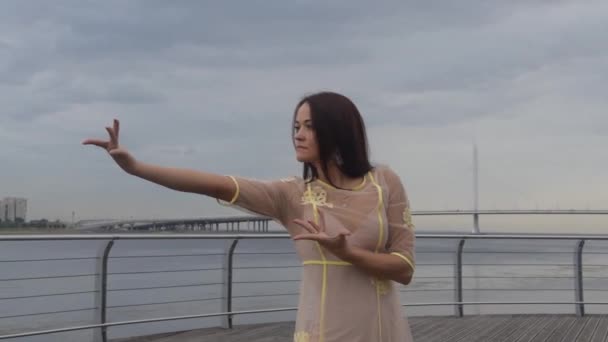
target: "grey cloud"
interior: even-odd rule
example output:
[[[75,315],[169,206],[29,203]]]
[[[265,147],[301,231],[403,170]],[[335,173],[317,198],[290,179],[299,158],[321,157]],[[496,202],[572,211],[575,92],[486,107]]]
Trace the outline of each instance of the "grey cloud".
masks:
[[[155,104],[163,101],[164,97],[159,90],[148,89],[141,85],[134,83],[115,81],[106,82],[103,86],[96,89],[85,82],[81,84],[74,84],[70,85],[68,92],[65,96],[64,101],[71,103],[86,104],[96,102],[106,102],[118,104]]]
[[[496,9],[481,2],[475,4],[475,10],[453,15],[461,6],[451,6],[438,2],[430,2],[414,6],[399,2],[388,2],[381,6],[368,7],[366,2],[337,2],[317,4],[274,1],[260,2],[253,6],[246,6],[241,2],[162,2],[140,1],[125,2],[115,1],[82,3],[73,1],[30,4],[12,4],[13,11],[8,10],[4,16],[10,22],[34,22],[24,39],[53,41],[52,47],[42,44],[38,48],[49,57],[48,63],[93,61],[108,58],[155,60],[160,55],[168,57],[164,62],[172,61],[171,52],[186,46],[195,46],[202,50],[200,65],[209,62],[211,66],[225,65],[232,60],[235,66],[248,65],[246,58],[232,57],[242,51],[246,55],[259,56],[258,63],[268,59],[270,64],[297,64],[312,59],[320,65],[323,58],[346,63],[351,57],[360,62],[370,41],[386,34],[382,29],[414,31],[436,26],[438,21],[445,27],[484,22]],[[30,32],[37,28],[45,31],[35,34]],[[16,39],[23,38],[17,32]]]
[[[164,96],[157,89],[153,89],[131,82],[112,80],[100,82],[94,79],[62,79],[62,75],[55,75],[48,80],[39,84],[28,87],[22,86],[18,88],[15,85],[11,92],[14,97],[6,100],[0,117],[10,118],[22,121],[29,121],[38,117],[65,110],[75,105],[89,104],[103,102],[126,105],[141,104],[157,104],[164,101]]]
[[[119,173],[109,160],[79,145],[81,138],[106,135],[104,128],[115,115],[123,121],[123,143],[139,156],[151,162],[266,178],[299,172],[290,144],[289,121],[296,100],[307,92],[324,89],[340,91],[352,97],[361,109],[383,159],[398,166],[414,182],[412,197],[431,210],[439,196],[454,207],[461,203],[463,186],[444,181],[441,188],[434,185],[444,170],[466,173],[461,149],[478,126],[487,148],[513,144],[511,159],[495,175],[496,179],[513,172],[521,183],[516,188],[502,183],[488,189],[484,196],[512,196],[508,188],[525,189],[532,186],[524,171],[510,172],[507,164],[536,162],[537,174],[550,173],[555,176],[533,178],[539,189],[551,188],[561,175],[550,160],[561,156],[549,154],[540,158],[525,153],[526,145],[512,142],[543,140],[545,146],[563,146],[570,142],[584,142],[589,150],[605,141],[605,96],[608,48],[602,36],[607,30],[608,5],[601,1],[389,1],[372,4],[364,0],[323,2],[163,1],[71,1],[43,2],[5,1],[0,12],[0,88],[2,94],[0,120],[0,156],[13,166],[4,169],[14,180],[4,191],[23,191],[35,203],[37,198],[51,198],[36,188],[43,184],[56,184],[57,193],[93,197],[100,205],[117,195],[111,191],[128,192],[130,201],[154,201],[162,211],[147,214],[158,216],[201,212],[197,202],[178,208],[174,196],[142,185]],[[123,210],[134,204],[121,197],[110,207],[87,208],[81,199],[77,211],[88,216]],[[37,157],[49,164],[45,170],[36,169]],[[51,207],[57,210],[74,203],[58,202]],[[115,190],[108,190],[108,179],[115,183]],[[25,175],[37,178],[35,183],[27,182]],[[532,128],[521,132],[520,124]],[[215,207],[204,207],[212,215]],[[539,191],[537,196],[552,196]]]

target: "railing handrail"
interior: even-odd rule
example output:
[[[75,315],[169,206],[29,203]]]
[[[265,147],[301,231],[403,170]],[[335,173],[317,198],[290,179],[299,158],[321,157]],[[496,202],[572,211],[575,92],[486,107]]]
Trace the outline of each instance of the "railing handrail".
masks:
[[[412,215],[473,215],[477,214],[482,215],[529,215],[531,214],[548,215],[556,214],[561,215],[563,214],[568,215],[608,215],[608,210],[598,210],[588,209],[584,210],[574,209],[499,209],[481,210],[424,210],[412,211]]]
[[[197,239],[209,239],[213,240],[234,239],[285,239],[291,237],[286,233],[268,233],[228,234],[224,233],[220,234],[210,233],[191,234],[173,233],[168,234],[150,233],[143,234],[137,233],[125,233],[123,234],[30,234],[0,235],[0,241],[17,241],[36,240],[41,241],[64,240],[130,240]],[[435,239],[529,239],[552,240],[608,240],[608,234],[522,234],[500,233],[480,233],[476,234],[464,233],[416,233],[416,238]]]

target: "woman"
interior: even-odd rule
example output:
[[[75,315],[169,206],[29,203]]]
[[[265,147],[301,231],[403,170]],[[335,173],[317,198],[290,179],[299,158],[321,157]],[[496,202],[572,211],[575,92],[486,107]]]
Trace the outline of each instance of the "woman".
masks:
[[[156,166],[137,161],[124,149],[119,146],[119,122],[115,119],[114,126],[106,128],[110,137],[109,141],[90,139],[83,142],[105,148],[121,168],[128,173],[175,190],[203,194],[246,210],[274,218],[285,227],[295,242],[295,247],[303,265],[294,342],[356,342],[413,341],[407,321],[403,318],[398,289],[394,283],[410,284],[415,267],[414,230],[409,209],[409,202],[399,177],[387,166],[372,166],[368,159],[368,148],[364,124],[358,109],[348,98],[336,93],[322,92],[303,98],[298,104],[294,113],[292,134],[297,160],[303,163],[303,177],[268,182],[196,171]]]

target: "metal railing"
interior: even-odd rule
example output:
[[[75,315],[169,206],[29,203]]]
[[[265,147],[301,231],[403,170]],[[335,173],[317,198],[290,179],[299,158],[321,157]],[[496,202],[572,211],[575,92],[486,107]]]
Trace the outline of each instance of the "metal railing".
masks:
[[[177,234],[173,235],[163,234],[126,234],[114,235],[108,234],[86,235],[12,235],[0,236],[0,241],[43,241],[94,240],[103,241],[95,257],[15,260],[0,260],[0,262],[30,262],[56,260],[76,260],[95,259],[97,268],[94,273],[77,274],[64,276],[65,278],[84,277],[95,277],[95,289],[88,291],[78,291],[53,294],[10,297],[0,297],[0,301],[38,297],[95,293],[95,306],[91,308],[77,308],[63,311],[47,312],[1,317],[8,318],[92,310],[96,313],[95,324],[68,327],[55,329],[35,331],[0,336],[0,340],[81,330],[96,329],[95,342],[107,342],[107,331],[108,327],[198,318],[223,317],[223,327],[229,328],[233,327],[233,318],[238,315],[287,311],[295,311],[295,307],[276,308],[233,311],[233,294],[234,277],[234,257],[239,241],[244,240],[275,239],[289,239],[288,234]],[[403,306],[416,307],[453,306],[455,316],[463,317],[465,306],[496,305],[572,305],[578,317],[585,315],[585,305],[608,305],[608,301],[584,301],[584,272],[583,253],[586,241],[608,241],[608,235],[544,235],[514,234],[423,234],[417,233],[417,240],[434,239],[449,240],[455,242],[455,252],[446,252],[454,255],[453,263],[433,265],[453,266],[454,301],[409,303]],[[199,301],[212,300],[220,300],[222,304],[222,312],[113,322],[108,322],[107,309],[121,307],[117,305],[109,307],[107,303],[108,292],[117,291],[169,288],[174,286],[135,288],[108,289],[108,275],[122,273],[108,271],[108,260],[115,242],[121,240],[183,240],[186,239],[213,240],[226,240],[230,241],[225,253],[207,254],[183,254],[179,256],[188,256],[211,255],[224,257],[222,268],[131,272],[125,274],[216,270],[223,273],[221,282],[187,285],[189,286],[222,285],[222,297],[195,299]],[[573,289],[560,289],[573,290],[574,300],[570,301],[465,301],[463,294],[463,279],[467,278],[463,273],[463,266],[472,265],[463,263],[463,255],[466,242],[473,240],[547,240],[554,241],[565,240],[577,242],[572,252],[573,258],[572,266],[574,271],[571,278],[575,281]],[[33,280],[59,278],[63,276],[52,277],[35,277],[4,279],[0,281]],[[163,304],[162,302],[138,304],[143,305]],[[545,290],[547,289],[527,289],[524,291]],[[432,291],[432,289],[423,289],[419,291]],[[153,255],[138,257],[159,257]],[[297,295],[297,293],[289,293],[285,295]],[[177,285],[174,287],[183,287],[186,285]],[[419,269],[426,266],[419,264]],[[265,254],[261,252],[251,254]]]

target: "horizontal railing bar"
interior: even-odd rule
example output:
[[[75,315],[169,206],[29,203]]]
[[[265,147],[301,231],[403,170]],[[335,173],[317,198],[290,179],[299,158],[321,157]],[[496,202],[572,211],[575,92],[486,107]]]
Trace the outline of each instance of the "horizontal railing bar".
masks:
[[[94,307],[93,308],[75,309],[59,311],[54,311],[35,313],[16,315],[4,316],[0,316],[0,319],[16,318],[21,317],[37,316],[42,315],[54,314],[69,313],[74,312],[85,311],[94,310],[98,308]]]
[[[239,252],[238,253],[234,253],[232,254],[236,256],[239,255],[298,255],[294,252]]]
[[[263,283],[267,283],[286,282],[298,282],[302,280],[298,279],[286,279],[284,280],[270,280],[250,281],[234,281],[231,283],[236,284],[248,284]]]
[[[461,235],[457,234],[422,234],[416,237],[431,239],[455,239],[488,240],[496,239],[497,240],[508,240],[512,239],[517,240],[523,239],[538,240],[593,240],[608,241],[608,235],[560,235],[556,234],[554,235],[532,234],[528,235],[524,234],[523,235],[513,234],[489,234],[482,233],[478,234],[465,234]]]
[[[573,276],[463,276],[462,279],[573,279]],[[452,275],[447,276],[414,276],[414,282],[418,279],[453,279]],[[608,277],[596,277],[599,278],[608,278]],[[587,276],[584,278],[592,278]]]
[[[452,288],[448,288],[450,289],[402,289],[398,291],[402,293],[411,292],[425,292],[429,291],[430,292],[449,291],[453,291],[456,289]],[[464,292],[464,289],[463,290]]]
[[[585,264],[581,266],[584,268],[589,266],[594,267],[608,267],[608,264]]]
[[[574,279],[574,277],[572,276],[463,276],[463,279]],[[450,277],[444,277],[447,278],[452,278]]]
[[[599,292],[608,291],[608,288],[584,288],[584,291],[592,291]],[[571,289],[569,290],[575,290],[573,289],[575,288]]]
[[[174,288],[194,287],[209,286],[217,285],[221,285],[224,283],[200,283],[196,284],[174,285],[165,286],[147,287],[133,288],[129,288],[109,289],[106,291],[111,292],[127,291],[142,290],[165,289]]]
[[[455,251],[416,251],[416,252],[417,255],[422,254],[449,254],[451,255],[455,253]]]
[[[96,274],[78,274],[74,275],[50,276],[36,277],[16,278],[12,278],[0,279],[0,282],[9,281],[14,281],[33,280],[54,279],[68,278],[87,277],[96,276]]]
[[[291,268],[299,268],[303,266],[301,265],[286,265],[284,266],[265,266],[239,267],[235,267],[232,269],[237,270],[241,270],[260,269],[272,269]]]
[[[573,288],[560,288],[556,289],[542,288],[521,289],[499,288],[481,288],[477,289],[471,288],[463,288],[462,291],[504,291],[508,292],[539,291],[573,291]],[[277,293],[279,294],[253,295],[249,295],[233,296],[233,298],[245,298],[268,297],[281,296],[298,295],[298,293]],[[449,291],[453,291],[455,288],[449,288],[445,289],[402,289],[398,291],[404,293],[411,292],[430,292]],[[608,289],[584,289],[587,291],[608,291]]]
[[[525,255],[530,254],[534,255],[535,254],[560,254],[569,255],[572,253],[571,252],[549,251],[468,251],[467,252],[466,247],[463,252],[463,255],[470,254],[520,254]],[[432,253],[434,252],[430,252],[428,253]]]
[[[504,291],[509,292],[509,291],[513,292],[530,291],[573,291],[575,288],[559,288],[555,289],[543,288],[519,289],[503,288],[463,288],[462,291]],[[454,291],[453,287],[448,289],[403,289],[399,292],[414,292],[437,291]],[[608,291],[608,289],[600,290],[601,291]],[[589,289],[584,289],[593,291],[595,290]]]
[[[465,305],[572,305],[576,304],[595,305],[608,305],[608,302],[587,302],[589,301],[581,302],[575,301],[561,302],[539,301],[518,301],[514,302],[455,302],[433,303],[421,303],[403,304],[403,306],[423,306],[446,305],[454,305],[458,304]]]
[[[286,239],[290,238],[289,234],[283,233],[261,233],[239,234],[180,234],[182,233],[168,234],[149,233],[143,234],[127,234],[57,234],[49,235],[39,234],[17,235],[4,235],[0,236],[0,241],[40,241],[73,240],[187,240],[197,239],[206,240],[263,239]],[[473,234],[443,233],[439,234],[431,233],[420,233],[415,236],[422,239],[495,239],[499,240],[512,239],[556,240],[589,240],[608,241],[608,235],[578,234],[563,235],[559,234],[501,234],[487,233]]]
[[[79,260],[93,260],[97,258],[95,257],[76,257],[72,258],[57,258],[37,259],[32,259],[12,260],[0,260],[0,263],[11,263],[30,262],[35,262],[54,261],[58,261]]]
[[[541,266],[550,266],[571,267],[575,267],[574,265],[565,263],[546,264],[542,263],[537,264],[535,263],[520,264],[516,263],[463,263],[463,266],[519,266],[517,267],[526,266],[532,266],[536,267]],[[425,264],[429,266],[430,266],[435,264]],[[450,266],[453,264],[448,264],[445,266]],[[419,265],[421,264],[416,264]],[[441,265],[443,264],[438,264]]]
[[[428,211],[424,210],[420,211],[412,211],[412,215],[422,216],[445,215],[522,215],[593,215],[608,215],[608,210],[559,210],[561,209],[553,210],[528,210],[524,209],[520,210],[516,209],[514,210],[448,210],[434,211],[432,210]]]
[[[296,292],[295,293],[291,292],[293,293],[286,293],[268,294],[264,294],[248,295],[234,296],[231,298],[247,298],[266,297],[271,297],[286,296],[290,296],[297,295],[300,293]]]
[[[224,253],[203,253],[201,254],[186,254],[164,255],[144,255],[122,256],[112,256],[107,259],[126,259],[149,258],[176,257],[215,256],[224,256]],[[464,254],[544,254],[562,254],[569,255],[571,252],[546,251],[544,252],[528,251],[465,251]],[[73,257],[69,258],[59,258],[37,259],[26,259],[4,260],[0,260],[0,263],[40,262],[51,261],[89,260],[94,260],[98,257]],[[238,253],[234,253],[235,256],[240,255],[298,255],[294,252],[242,252]],[[452,254],[455,252],[449,251],[418,251],[417,254]],[[608,255],[606,252],[585,252],[584,255]],[[608,265],[597,265],[600,266],[608,266]]]
[[[222,268],[206,268],[204,269],[194,269],[172,270],[168,270],[150,271],[128,272],[112,272],[107,274],[110,275],[123,275],[142,274],[146,274],[165,273],[169,273],[188,272],[209,271],[213,271],[222,270]]]
[[[64,296],[71,295],[86,294],[97,293],[97,291],[82,291],[80,292],[59,293],[54,294],[50,294],[30,295],[26,296],[10,297],[2,297],[1,296],[0,301],[7,300],[21,299],[38,298],[45,297]]]
[[[527,264],[511,263],[463,263],[462,266],[519,266],[517,267],[524,266],[550,266],[571,267],[575,266],[571,264],[562,263],[548,264],[550,263],[531,264],[525,263]],[[416,263],[416,266],[454,266],[454,263]],[[280,268],[284,266],[276,266],[276,268]],[[598,266],[605,266],[603,265],[595,265]],[[590,265],[584,265],[587,266],[592,266]]]
[[[159,305],[174,304],[179,303],[200,302],[206,301],[219,300],[223,299],[223,297],[218,297],[216,298],[209,298],[197,299],[181,300],[177,301],[157,302],[150,303],[132,304],[108,306],[106,307],[109,308],[114,308],[135,307],[142,306]]]
[[[211,253],[207,254],[203,253],[201,254],[189,254],[167,255],[143,255],[121,256],[112,256],[107,258],[110,259],[126,259],[147,258],[152,258],[173,257],[182,257],[209,256],[224,256],[224,254],[222,253]]]

